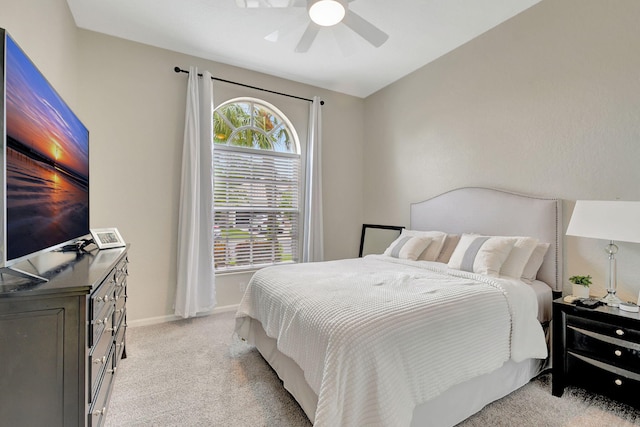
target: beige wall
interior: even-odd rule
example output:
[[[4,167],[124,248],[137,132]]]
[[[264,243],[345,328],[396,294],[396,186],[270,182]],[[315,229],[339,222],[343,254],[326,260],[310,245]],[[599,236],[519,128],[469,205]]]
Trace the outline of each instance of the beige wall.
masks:
[[[334,259],[357,256],[362,220],[362,188],[363,100],[301,84],[76,28],[65,0],[0,0],[0,25],[8,30],[77,112],[90,130],[91,182],[91,226],[95,228],[116,226],[131,245],[128,314],[130,324],[161,321],[172,317],[176,277],[176,235],[187,74],[174,74],[173,67],[195,65],[219,77],[308,98],[318,95],[326,101],[323,111],[323,163],[325,171],[323,182],[325,234],[325,259]],[[307,116],[309,103],[227,85],[214,83],[217,104],[225,97],[254,96],[268,100],[287,114]],[[218,307],[238,304],[250,274],[217,276]]]
[[[257,73],[87,31],[80,31],[81,101],[87,112],[87,125],[92,130],[91,143],[92,227],[116,226],[132,245],[128,310],[132,320],[158,320],[172,314],[176,279],[176,252],[178,211],[184,116],[187,76],[173,71],[175,65],[188,69],[191,64],[211,71],[215,76],[308,98],[319,95],[327,102],[323,108],[324,130],[323,162],[326,172],[324,180],[326,243],[325,254],[328,259],[356,256],[361,222],[362,152],[363,126],[352,126],[353,122],[362,123],[363,100],[268,76]],[[286,114],[307,119],[310,103],[214,82],[215,103],[220,103],[229,98],[240,96],[260,97],[274,104]],[[238,304],[250,274],[218,275],[216,284],[218,307]],[[300,129],[301,137],[306,140],[306,129]]]
[[[485,186],[565,199],[565,229],[576,199],[640,200],[640,43],[637,19],[640,14],[640,2],[633,0],[546,0],[365,100],[364,203],[364,221],[409,225],[409,204],[460,186]],[[604,241],[566,237],[565,242],[565,276],[590,273],[595,279],[594,292],[603,294],[608,263],[603,252]],[[620,293],[627,299],[638,298],[640,267],[640,244],[619,243],[618,269]]]
[[[82,119],[82,115],[77,100],[77,90],[76,83],[79,74],[77,57],[78,31],[65,0],[0,0],[0,27],[6,29],[12,37],[27,54],[57,91]]]

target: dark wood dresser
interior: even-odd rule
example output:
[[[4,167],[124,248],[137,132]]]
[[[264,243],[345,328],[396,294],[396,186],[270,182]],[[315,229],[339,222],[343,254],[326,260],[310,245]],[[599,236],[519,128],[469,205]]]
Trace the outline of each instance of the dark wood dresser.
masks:
[[[31,269],[49,281],[37,283],[3,274],[0,284],[0,424],[9,426],[100,426],[104,421],[114,377],[121,357],[126,357],[125,348],[128,247],[81,253],[48,252],[30,259],[21,269],[27,271]]]
[[[566,386],[572,384],[640,408],[640,314],[622,311],[617,308],[601,306],[595,309],[581,308],[558,299],[553,304],[553,343],[552,352],[553,362],[552,395],[561,396]]]

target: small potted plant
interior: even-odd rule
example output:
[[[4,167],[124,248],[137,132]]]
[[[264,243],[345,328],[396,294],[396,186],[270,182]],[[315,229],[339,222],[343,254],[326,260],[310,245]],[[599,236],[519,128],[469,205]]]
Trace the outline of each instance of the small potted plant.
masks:
[[[576,275],[569,278],[569,280],[572,284],[572,295],[581,298],[589,298],[589,287],[592,283],[591,281],[592,277],[590,275],[584,276],[580,276]]]

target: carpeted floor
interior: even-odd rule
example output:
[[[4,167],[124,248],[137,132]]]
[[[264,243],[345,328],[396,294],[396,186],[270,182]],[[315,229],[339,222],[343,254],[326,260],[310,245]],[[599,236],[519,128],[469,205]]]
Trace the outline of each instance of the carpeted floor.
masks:
[[[230,312],[205,317],[142,327],[130,328],[127,332],[127,358],[120,363],[105,426],[250,426],[307,427],[311,425],[298,405],[284,389],[278,378],[254,348],[241,341],[233,334],[234,313]],[[550,375],[542,375],[514,393],[486,407],[482,411],[461,423],[460,427],[512,426],[525,427],[569,427],[640,426],[640,411],[571,387],[566,390],[562,398],[551,396]]]

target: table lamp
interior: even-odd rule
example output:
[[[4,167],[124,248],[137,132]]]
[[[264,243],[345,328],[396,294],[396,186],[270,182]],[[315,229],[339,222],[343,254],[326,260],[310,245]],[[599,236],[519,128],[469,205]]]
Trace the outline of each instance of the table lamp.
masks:
[[[600,300],[609,306],[618,307],[621,301],[616,295],[617,286],[616,269],[616,255],[618,248],[613,241],[620,241],[640,243],[640,202],[634,201],[586,201],[578,200],[575,205],[567,231],[567,235],[609,240],[609,245],[604,249],[609,257],[609,275],[607,285],[607,295]]]

